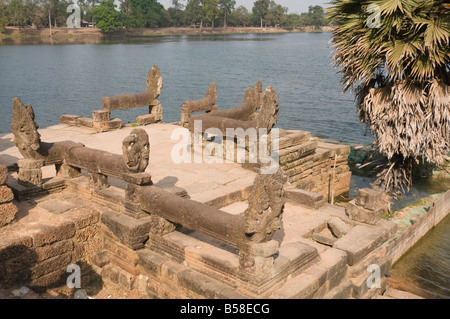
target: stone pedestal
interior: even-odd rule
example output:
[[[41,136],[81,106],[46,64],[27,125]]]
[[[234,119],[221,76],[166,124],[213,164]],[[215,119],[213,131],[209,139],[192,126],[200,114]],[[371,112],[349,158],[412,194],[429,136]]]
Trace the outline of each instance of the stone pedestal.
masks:
[[[18,182],[25,186],[38,186],[42,185],[42,173],[41,169],[44,165],[44,160],[35,160],[23,159],[18,161],[19,172],[18,175]]]
[[[266,243],[249,244],[247,249],[241,249],[239,254],[239,258],[240,270],[242,271],[241,276],[253,278],[257,280],[265,277],[270,274],[274,261],[273,256],[278,252],[279,244],[276,240],[272,240]]]
[[[138,191],[139,187],[145,185],[152,185],[151,175],[146,173],[132,173],[123,175],[123,180],[127,182],[125,193],[125,204],[124,202],[125,210],[125,214],[136,219],[139,219],[150,216],[141,209],[141,205],[139,204]]]
[[[161,122],[163,118],[162,107],[162,105],[159,100],[152,100],[149,106],[149,114],[142,115],[137,117],[136,119],[136,123],[142,126],[148,125]]]
[[[110,117],[110,111],[104,110],[95,110],[97,111],[92,111],[92,114],[94,122],[106,122],[111,120]]]

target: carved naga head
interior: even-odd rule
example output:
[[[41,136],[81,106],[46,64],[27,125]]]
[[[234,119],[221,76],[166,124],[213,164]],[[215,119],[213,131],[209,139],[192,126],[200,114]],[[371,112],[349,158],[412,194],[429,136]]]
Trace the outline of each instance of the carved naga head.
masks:
[[[29,159],[33,159],[36,155],[41,146],[40,135],[38,131],[38,126],[35,121],[35,115],[32,106],[29,104],[25,106],[18,97],[14,97],[13,102],[13,111],[12,116],[13,120],[11,126],[14,137],[14,142],[17,147],[24,158]]]
[[[285,204],[284,193],[284,185],[288,178],[279,171],[271,175],[260,175],[256,177],[254,185],[249,197],[249,208],[245,211],[246,219],[245,231],[249,240],[256,243],[268,242],[273,236],[275,232],[281,228],[281,224],[282,212]]]
[[[148,136],[144,129],[134,129],[129,136],[124,139],[122,145],[123,155],[123,159],[126,166],[129,172],[134,173],[140,173],[144,172],[148,165],[149,161],[149,147],[150,145]]]

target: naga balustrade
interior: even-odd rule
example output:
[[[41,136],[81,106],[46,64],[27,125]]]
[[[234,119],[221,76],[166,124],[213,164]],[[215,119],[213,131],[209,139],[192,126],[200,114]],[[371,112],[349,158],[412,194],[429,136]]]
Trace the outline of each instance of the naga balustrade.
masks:
[[[18,98],[14,98],[12,127],[16,145],[27,162],[45,165],[56,164],[58,175],[67,179],[78,177],[81,169],[87,170],[90,178],[89,186],[98,192],[108,187],[107,177],[112,176],[126,181],[125,202],[134,203],[133,209],[144,211],[152,216],[156,216],[168,224],[179,225],[209,235],[239,249],[240,271],[251,276],[263,277],[269,274],[273,261],[273,257],[278,249],[278,242],[272,240],[272,236],[281,226],[280,222],[284,204],[284,185],[288,179],[279,171],[271,175],[257,175],[248,200],[248,207],[243,214],[233,215],[215,208],[180,196],[152,185],[151,176],[145,172],[149,162],[150,145],[147,133],[142,129],[135,129],[122,142],[123,155],[119,155],[86,147],[81,144],[68,141],[56,143],[42,143],[34,119],[34,113],[31,105],[25,106]],[[27,185],[39,184],[39,179],[27,178],[30,176],[20,171],[30,169],[19,164],[19,181]],[[176,226],[165,228],[174,231]],[[38,166],[34,170],[41,170]]]

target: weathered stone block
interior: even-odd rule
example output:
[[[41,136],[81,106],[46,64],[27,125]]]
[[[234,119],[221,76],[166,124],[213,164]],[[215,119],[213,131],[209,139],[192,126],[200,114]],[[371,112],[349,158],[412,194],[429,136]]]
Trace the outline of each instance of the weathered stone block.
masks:
[[[338,239],[331,236],[325,234],[313,232],[312,239],[317,242],[326,245],[331,246],[335,245],[334,244],[337,240]]]
[[[2,241],[0,241],[0,264],[2,264],[7,260],[12,258],[17,257],[28,252],[33,244],[32,239],[29,235],[18,234],[13,232],[7,235],[2,235]]]
[[[109,121],[103,122],[94,122],[93,125],[94,128],[100,131],[109,131],[119,129],[122,127],[122,121],[119,119],[114,119]]]
[[[147,185],[152,184],[151,175],[147,173],[143,172],[145,173],[123,174],[123,180],[129,183],[137,185]]]
[[[188,269],[183,271],[178,274],[178,281],[179,285],[207,299],[216,299],[221,291],[228,287],[227,286],[216,280],[208,276],[202,274],[191,269]]]
[[[66,213],[68,214],[63,214],[64,218],[70,219],[75,225],[77,230],[78,229],[82,229],[91,225],[98,223],[100,219],[100,214],[97,210],[90,208],[86,207],[82,207],[82,208],[75,209],[70,212]]]
[[[47,290],[45,289],[56,287],[65,284],[67,278],[70,274],[66,272],[66,268],[62,269],[59,269],[55,271],[34,279],[30,281],[29,286],[30,288],[34,290],[39,291],[42,289]]]
[[[340,218],[336,217],[331,217],[329,221],[328,220],[328,225],[332,232],[337,238],[341,238],[349,232],[351,228],[343,221]]]
[[[65,212],[75,207],[75,204],[64,201],[63,201],[55,199],[47,201],[46,201],[39,203],[39,207],[45,209],[51,213],[56,214],[60,214]]]
[[[93,120],[92,118],[80,117],[78,119],[77,117],[76,124],[77,126],[81,126],[88,127],[92,128],[93,126]]]
[[[270,242],[264,243],[253,244],[249,246],[249,248],[248,252],[253,255],[267,258],[272,256],[277,253],[279,245],[278,241],[272,240]]]
[[[158,120],[157,121],[157,116],[154,114],[147,114],[139,116],[136,119],[136,123],[143,126],[156,123]]]
[[[320,276],[313,274],[303,273],[290,280],[281,288],[276,291],[271,297],[275,299],[308,299],[312,297],[316,292],[319,288],[319,280]]]
[[[8,176],[8,170],[7,166],[1,165],[0,163],[0,185],[2,185],[6,183]]]
[[[112,264],[108,264],[102,268],[101,274],[102,278],[106,280],[115,284],[118,284],[119,278],[119,273],[120,269]]]
[[[162,104],[157,100],[153,101],[151,101],[155,104],[150,104],[149,109],[149,113],[152,114],[159,115],[157,114],[162,114]]]
[[[4,267],[6,275],[16,274],[25,272],[29,273],[29,269],[34,261],[35,260],[34,255],[28,251],[16,257],[9,259],[4,263]]]
[[[378,221],[378,222],[375,226],[385,229],[387,232],[387,236],[390,238],[394,237],[395,233],[396,235],[397,227],[398,227],[397,223],[383,219],[382,219]]]
[[[287,132],[287,136],[284,136],[283,132],[281,132],[279,141],[279,145],[280,149],[284,149],[293,146],[305,143],[306,142],[311,138],[311,133],[306,131],[294,131],[290,132]]]
[[[286,188],[285,192],[287,200],[300,205],[304,205],[311,208],[316,209],[320,208],[325,204],[324,197],[322,194],[315,193],[305,190],[294,188]]]
[[[309,274],[314,276],[318,278],[319,286],[321,286],[325,284],[327,277],[328,270],[324,267],[319,265],[315,265],[305,270],[306,275],[307,274]]]
[[[123,289],[128,292],[132,290],[134,284],[135,278],[136,277],[132,274],[126,271],[121,269],[118,274],[118,283],[119,287]]]
[[[100,249],[102,245],[102,241],[101,239],[97,237],[93,237],[84,242],[77,243],[77,242],[74,243],[75,245],[72,255],[72,263],[76,263],[85,258],[89,257],[94,253]]]
[[[44,161],[42,160],[24,159],[20,159],[22,160],[18,160],[17,164],[18,164],[19,169],[39,169],[43,167],[44,165]]]
[[[389,211],[390,206],[389,201],[389,197],[383,192],[379,190],[375,190],[370,188],[362,188],[364,189],[359,189],[357,195],[356,204],[365,208],[366,209],[376,211],[380,210]]]
[[[57,241],[61,241],[66,239],[71,238],[75,235],[75,231],[76,231],[74,223],[70,221],[65,221],[60,224],[49,226],[45,225],[41,226],[40,230],[32,236],[33,240],[34,246],[38,247],[53,243]]]
[[[35,251],[36,257],[38,262],[43,261],[56,256],[61,255],[65,253],[73,250],[73,243],[70,239],[68,240],[60,241],[50,245],[46,245],[41,247],[36,247]]]
[[[123,214],[111,212],[106,212],[102,214],[101,221],[120,239],[122,243],[133,249],[138,249],[144,247],[144,243],[148,240],[151,224],[151,220],[149,218],[135,219],[131,217],[127,216]]]
[[[333,289],[327,294],[325,295],[324,299],[348,299],[350,296],[352,289],[352,285],[349,281],[345,281]]]
[[[350,219],[372,225],[376,225],[381,219],[381,215],[383,211],[382,209],[374,210],[376,211],[366,209],[361,206],[357,205],[355,200],[348,202],[347,208],[347,212]]]
[[[67,269],[67,268],[71,263],[71,253],[66,253],[61,255],[48,259],[37,264],[30,269],[31,279],[35,279],[48,274],[55,271],[63,269]]]
[[[161,255],[155,253],[147,249],[138,252],[139,258],[139,262],[138,262],[144,269],[148,273],[153,276],[159,276],[161,273],[161,268],[163,264],[169,260],[169,259]]]
[[[61,123],[69,125],[76,125],[77,123],[77,119],[81,116],[75,115],[62,115],[61,117],[60,115],[59,122]]]
[[[110,117],[110,111],[106,110],[95,110],[97,111],[92,111],[92,115],[94,123],[95,122],[107,122],[111,120]]]
[[[340,274],[342,270],[346,270],[347,260],[347,255],[345,251],[340,250],[333,248],[331,248],[321,253],[321,260],[319,263],[319,265],[327,269],[327,280],[333,279]]]
[[[101,268],[102,268],[110,262],[110,259],[108,255],[107,251],[99,251],[91,255],[90,261],[95,265]]]
[[[353,265],[365,257],[369,253],[374,249],[379,246],[388,239],[389,239],[387,231],[382,228],[370,226],[357,225],[347,235],[340,239],[335,243],[334,248],[340,249],[347,252],[349,265]]]
[[[18,211],[17,207],[11,202],[10,203],[6,203],[0,204],[0,227],[2,227],[11,223],[15,218]]]
[[[11,189],[7,186],[3,185],[4,186],[0,186],[0,204],[6,203],[11,201],[14,199],[14,195]]]
[[[22,169],[24,168],[20,169],[19,168],[18,179],[19,184],[26,186],[38,186],[42,185],[42,174],[41,169]]]
[[[77,230],[75,234],[73,239],[78,243],[83,243],[97,235],[100,227],[97,225],[91,225],[93,226],[89,226],[82,229]]]
[[[161,276],[171,281],[177,281],[178,275],[181,272],[187,269],[187,267],[171,260],[169,260],[161,266]]]
[[[105,237],[103,247],[112,254],[116,256],[122,260],[134,266],[136,265],[139,259],[139,257],[136,252],[125,245],[119,242],[108,237]]]

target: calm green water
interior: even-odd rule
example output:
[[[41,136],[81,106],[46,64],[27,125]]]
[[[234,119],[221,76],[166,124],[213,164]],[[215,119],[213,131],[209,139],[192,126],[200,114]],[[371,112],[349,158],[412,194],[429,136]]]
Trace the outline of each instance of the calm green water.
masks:
[[[164,122],[175,122],[180,120],[180,111],[183,101],[202,98],[211,82],[216,82],[218,87],[218,105],[221,110],[235,107],[241,103],[245,89],[253,86],[256,81],[261,80],[264,86],[273,85],[278,94],[280,105],[279,127],[285,129],[297,129],[310,131],[316,135],[348,142],[370,144],[373,140],[358,120],[352,94],[342,95],[338,75],[331,65],[329,43],[329,33],[297,33],[299,34],[203,36],[181,36],[140,39],[124,42],[105,42],[97,44],[33,45],[0,45],[0,133],[10,133],[12,97],[17,96],[26,104],[31,103],[36,113],[36,120],[41,128],[58,124],[58,118],[64,114],[73,114],[91,117],[91,110],[101,109],[101,97],[106,96],[144,91],[147,73],[153,64],[158,64],[163,77],[164,89],[160,98],[164,111]],[[407,276],[433,283],[425,289],[435,291],[436,296],[449,295],[448,269],[450,258],[448,254],[450,227],[447,220],[443,230],[445,245],[432,246],[436,251],[431,259],[421,258],[433,272],[429,272],[430,277],[416,277],[412,274],[424,273],[421,265],[407,269]],[[120,118],[125,122],[134,122],[136,117],[144,113],[143,108],[124,111],[113,111],[111,116]],[[369,179],[355,177],[352,181],[352,189],[367,186]],[[426,195],[424,190],[411,190],[417,196]],[[441,264],[447,271],[446,275],[440,270]]]

